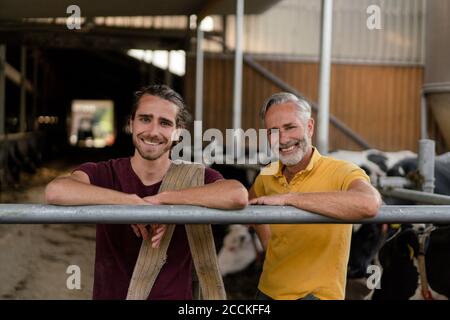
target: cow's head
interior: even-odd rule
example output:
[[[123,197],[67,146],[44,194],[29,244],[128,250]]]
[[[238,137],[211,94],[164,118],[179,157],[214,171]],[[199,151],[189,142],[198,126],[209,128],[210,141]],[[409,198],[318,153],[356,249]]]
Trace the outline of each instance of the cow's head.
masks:
[[[355,229],[352,236],[350,254],[347,274],[348,278],[361,278],[367,276],[367,267],[371,264],[383,242],[383,232],[381,224],[364,224]]]
[[[418,283],[418,272],[413,260],[418,256],[419,249],[418,232],[410,225],[402,225],[400,233],[394,237],[384,245],[379,254],[379,259],[383,269],[383,274],[381,280],[381,288],[374,291],[373,299],[407,299],[415,294]]]
[[[347,274],[347,278],[362,278],[368,276],[367,270],[368,266],[374,263],[376,256],[386,240],[393,236],[397,231],[400,225],[384,224],[365,224],[361,225],[355,225],[353,231]]]

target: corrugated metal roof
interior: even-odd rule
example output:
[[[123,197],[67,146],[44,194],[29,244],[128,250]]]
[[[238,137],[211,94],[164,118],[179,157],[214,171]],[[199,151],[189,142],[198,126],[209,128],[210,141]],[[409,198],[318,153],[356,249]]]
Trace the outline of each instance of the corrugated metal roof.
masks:
[[[424,64],[424,21],[425,11],[424,6],[425,0],[334,0],[333,27],[333,42],[332,53],[334,61],[355,62],[365,62],[407,64]],[[290,56],[305,59],[317,60],[319,56],[321,1],[311,0],[284,0],[279,3],[261,15],[250,15],[245,17],[244,28],[244,48],[246,52],[256,54],[279,55]],[[382,30],[369,30],[366,23],[369,16],[366,9],[371,5],[376,5],[380,8]],[[230,48],[234,48],[234,16],[229,16],[227,24],[227,44]]]

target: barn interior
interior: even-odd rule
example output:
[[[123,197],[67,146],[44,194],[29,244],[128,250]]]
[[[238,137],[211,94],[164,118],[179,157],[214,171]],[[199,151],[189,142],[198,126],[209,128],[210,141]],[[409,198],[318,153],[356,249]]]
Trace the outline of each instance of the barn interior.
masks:
[[[154,1],[134,0],[88,1],[48,0],[44,1],[0,0],[0,199],[2,204],[45,203],[44,190],[47,183],[58,176],[70,173],[79,163],[131,156],[135,150],[127,126],[136,91],[149,84],[166,84],[183,96],[194,120],[202,122],[203,131],[214,127],[225,135],[227,129],[263,129],[258,112],[267,97],[276,92],[287,91],[306,97],[311,102],[317,129],[313,142],[325,154],[341,150],[419,153],[419,139],[433,139],[437,156],[450,152],[450,3],[446,0],[224,0]],[[0,224],[0,299],[90,299],[92,292],[95,228],[88,224]],[[254,268],[226,276],[228,296],[233,299],[252,299],[257,282]],[[256,175],[255,166],[222,167],[225,178],[238,178],[249,188]],[[81,290],[68,290],[66,285],[68,265],[79,265],[83,271]],[[331,4],[329,17],[324,14],[326,3]],[[254,267],[261,269],[261,260]],[[193,123],[188,129],[194,134]]]

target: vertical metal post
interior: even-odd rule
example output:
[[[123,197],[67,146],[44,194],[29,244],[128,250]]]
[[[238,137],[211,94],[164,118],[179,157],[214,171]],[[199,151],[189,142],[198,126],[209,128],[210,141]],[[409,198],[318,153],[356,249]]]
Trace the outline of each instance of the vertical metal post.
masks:
[[[203,121],[203,86],[204,66],[203,43],[203,32],[201,29],[201,21],[198,21],[197,28],[196,60],[196,68],[195,91],[195,121]],[[198,157],[202,151],[202,143],[194,143],[194,155],[195,159],[203,159]],[[201,139],[202,135],[202,126],[194,126],[194,139]]]
[[[239,129],[242,125],[241,121],[242,113],[242,79],[243,57],[243,51],[242,47],[243,39],[243,22],[244,4],[244,0],[236,0],[236,19],[235,42],[234,81],[233,104],[233,129]]]
[[[332,40],[332,26],[333,4],[333,0],[322,0],[321,30],[320,61],[320,71],[318,108],[318,126],[317,147],[322,154],[328,154],[329,144],[328,140],[329,136],[329,111],[330,89],[331,60]]]
[[[32,115],[32,126],[31,130],[33,130],[33,131],[37,129],[37,122],[36,120],[37,110],[38,86],[38,62],[39,64],[38,54],[39,54],[37,49],[34,49],[33,52],[33,94]]]
[[[426,139],[428,138],[427,119],[427,106],[426,95],[424,91],[422,89],[421,98],[421,108],[420,119],[421,139]]]
[[[4,135],[5,133],[5,90],[6,92],[5,84],[5,80],[6,58],[6,46],[4,45],[0,45],[0,135]]]
[[[21,50],[20,62],[21,70],[21,75],[20,98],[20,105],[19,128],[19,132],[24,132],[27,130],[26,115],[26,78],[27,80],[26,73],[26,47],[22,45]]]
[[[422,191],[432,193],[434,192],[434,183],[435,179],[434,175],[435,165],[435,143],[433,140],[425,139],[420,139],[419,142],[418,167],[419,172],[421,176],[422,176],[424,180],[422,186]]]

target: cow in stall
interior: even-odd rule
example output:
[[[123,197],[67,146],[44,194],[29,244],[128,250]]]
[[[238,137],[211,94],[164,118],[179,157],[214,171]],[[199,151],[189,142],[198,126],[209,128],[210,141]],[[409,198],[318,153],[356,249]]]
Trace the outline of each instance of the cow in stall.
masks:
[[[373,300],[404,300],[408,299],[415,300],[421,299],[430,300],[448,300],[450,297],[450,274],[448,271],[450,267],[450,226],[441,226],[425,228],[420,230],[410,225],[402,225],[401,230],[398,235],[385,243],[379,253],[379,259],[383,270],[379,289],[374,290],[372,297]]]
[[[364,292],[364,296],[369,297],[373,294],[372,299],[441,299],[447,297],[450,289],[450,283],[446,271],[450,266],[450,254],[449,248],[450,227],[445,225],[426,226],[422,224],[398,225],[394,229],[388,228],[387,235],[384,225],[368,228],[359,237],[354,233],[349,264],[349,277],[362,275],[362,271],[370,264],[379,264],[383,270],[381,281],[381,289],[370,291],[365,285],[365,290],[357,290]],[[450,153],[436,157],[435,166],[435,194],[450,195]],[[389,169],[386,174],[392,176],[408,177],[413,180],[418,180],[417,167],[418,159],[409,157],[401,160]],[[384,201],[391,205],[414,205],[414,201],[401,200],[385,196]],[[366,278],[349,279],[350,289],[358,286],[354,284],[365,283]],[[422,286],[422,279],[429,278],[428,285]],[[350,299],[355,298],[350,290],[348,295]],[[352,264],[359,266],[356,270],[352,270]],[[379,255],[375,254],[380,246]],[[407,260],[405,252],[409,253]],[[384,227],[385,233],[380,231]],[[358,241],[362,237],[366,240]],[[419,246],[422,239],[422,248]]]
[[[248,227],[243,225],[235,224],[229,226],[229,233],[224,237],[223,245],[218,254],[218,260],[219,266],[222,276],[224,276],[238,272],[248,267],[255,261],[259,266],[261,263],[263,252],[263,248],[259,239],[255,232],[249,231]]]
[[[384,245],[379,252],[379,260],[383,270],[380,289],[375,291],[372,298],[378,300],[401,299],[426,299],[450,299],[450,275],[448,271],[450,267],[450,225],[413,225],[403,224],[398,235]],[[450,152],[436,157],[435,164],[435,194],[450,195]],[[397,176],[408,177],[413,180],[417,179],[418,158],[408,158],[400,161],[387,172],[387,176]],[[386,198],[386,202],[393,205],[401,204],[410,205],[415,203],[409,201]]]
[[[412,158],[418,155],[408,150],[406,150],[395,152],[383,152],[376,149],[368,149],[370,150],[358,151],[339,150],[329,153],[328,156],[338,159],[351,162],[362,168],[370,178],[372,184],[376,184],[378,178],[387,175],[388,170],[400,161],[406,158]]]

